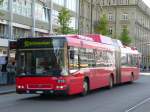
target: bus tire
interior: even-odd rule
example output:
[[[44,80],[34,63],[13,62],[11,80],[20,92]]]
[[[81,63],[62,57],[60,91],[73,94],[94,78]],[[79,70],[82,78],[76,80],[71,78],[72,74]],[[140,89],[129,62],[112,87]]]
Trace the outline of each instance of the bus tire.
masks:
[[[40,97],[47,97],[49,95],[47,94],[40,94]]]
[[[113,77],[111,75],[109,79],[109,84],[108,88],[110,89],[113,88]]]
[[[83,90],[81,94],[81,96],[86,96],[88,94],[89,88],[88,80],[86,79],[84,79],[83,84]]]

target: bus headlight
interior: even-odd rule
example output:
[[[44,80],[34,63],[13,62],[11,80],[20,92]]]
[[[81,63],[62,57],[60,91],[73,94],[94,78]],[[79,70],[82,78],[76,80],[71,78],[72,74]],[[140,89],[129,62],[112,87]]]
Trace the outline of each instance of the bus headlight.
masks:
[[[21,89],[21,86],[19,85],[16,87],[19,89]]]
[[[63,86],[56,86],[57,89],[63,89],[65,87]]]
[[[17,88],[20,89],[24,89],[24,86],[22,85],[18,85]]]

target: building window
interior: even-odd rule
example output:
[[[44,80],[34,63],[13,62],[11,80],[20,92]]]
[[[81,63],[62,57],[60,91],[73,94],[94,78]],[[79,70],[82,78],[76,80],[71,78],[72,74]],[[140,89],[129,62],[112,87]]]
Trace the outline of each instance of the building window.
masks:
[[[53,25],[58,25],[58,16],[59,12],[55,10],[52,10],[52,19]]]
[[[111,5],[110,0],[107,0],[107,5]]]
[[[113,4],[116,4],[116,0],[113,0]]]
[[[112,31],[112,27],[109,28],[109,32],[112,36],[113,29]]]
[[[113,20],[113,16],[112,13],[109,13],[108,16],[108,20],[111,21]]]
[[[1,24],[0,25],[0,38],[4,38],[5,30],[5,25]]]
[[[2,24],[0,24],[0,38],[3,38],[8,39],[9,38],[8,33],[8,25]]]
[[[8,0],[4,0],[2,4],[0,4],[0,9],[4,10],[8,10]]]
[[[66,4],[67,2],[66,7],[70,10],[76,12],[76,10],[77,0],[67,0]]]
[[[64,6],[64,0],[53,0],[54,3],[59,5]],[[71,0],[71,1],[72,1],[73,0]]]
[[[35,34],[36,37],[39,37],[42,36],[40,37],[47,36],[49,35],[46,33],[36,31]]]
[[[121,20],[126,20],[124,21],[128,20],[128,13],[123,13],[121,17]]]
[[[49,19],[49,11],[47,7],[43,7],[45,6],[39,2],[40,3],[35,3],[35,17],[36,19],[41,21],[48,22],[49,21],[48,17]]]
[[[16,39],[30,36],[31,33],[30,30],[25,29],[21,28],[14,27],[13,29],[13,33],[14,39]]]
[[[123,32],[124,29],[128,30],[128,26],[126,25],[122,25],[121,29]]]
[[[102,5],[106,5],[105,4],[104,0],[102,0]]]
[[[75,29],[76,23],[76,18],[74,17],[72,17],[70,23],[69,27],[70,27],[74,29]]]
[[[120,1],[120,5],[123,5],[123,1],[125,0],[118,0]]]
[[[31,17],[31,1],[29,0],[13,0],[13,11],[14,13],[28,17]]]
[[[126,5],[128,5],[129,4],[129,0],[126,0]]]

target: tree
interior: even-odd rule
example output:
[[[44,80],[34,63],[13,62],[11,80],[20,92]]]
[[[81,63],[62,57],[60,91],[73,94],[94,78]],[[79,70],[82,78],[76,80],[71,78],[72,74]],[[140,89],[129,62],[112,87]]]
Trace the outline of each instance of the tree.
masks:
[[[4,0],[0,0],[0,6],[2,4]],[[4,15],[2,14],[4,13],[0,12],[0,16]]]
[[[71,16],[70,11],[63,7],[59,12],[58,17],[58,22],[60,26],[60,27],[57,28],[56,31],[61,34],[73,34],[77,32],[76,30],[70,27],[69,26],[70,22],[71,24]]]
[[[106,14],[103,14],[101,18],[100,16],[100,20],[98,22],[95,26],[95,33],[98,33],[104,35],[109,35],[108,24],[108,22]]]
[[[4,0],[0,0],[0,4],[2,4]]]
[[[128,45],[131,44],[132,40],[130,36],[129,37],[129,33],[127,29],[128,28],[124,28],[121,34],[120,38],[119,38],[124,45]]]

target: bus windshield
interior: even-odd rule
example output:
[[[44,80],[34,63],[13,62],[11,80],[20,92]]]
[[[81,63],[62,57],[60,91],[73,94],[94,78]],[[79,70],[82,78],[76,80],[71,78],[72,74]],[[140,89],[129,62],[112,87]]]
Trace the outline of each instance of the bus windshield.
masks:
[[[64,61],[64,50],[63,46],[59,46],[62,44],[58,43],[61,41],[54,43],[58,45],[52,45],[54,46],[50,48],[46,48],[28,49],[18,49],[17,58],[18,58],[17,67],[17,75],[22,76],[49,76],[47,75],[54,76],[58,76],[63,74],[65,68]]]

